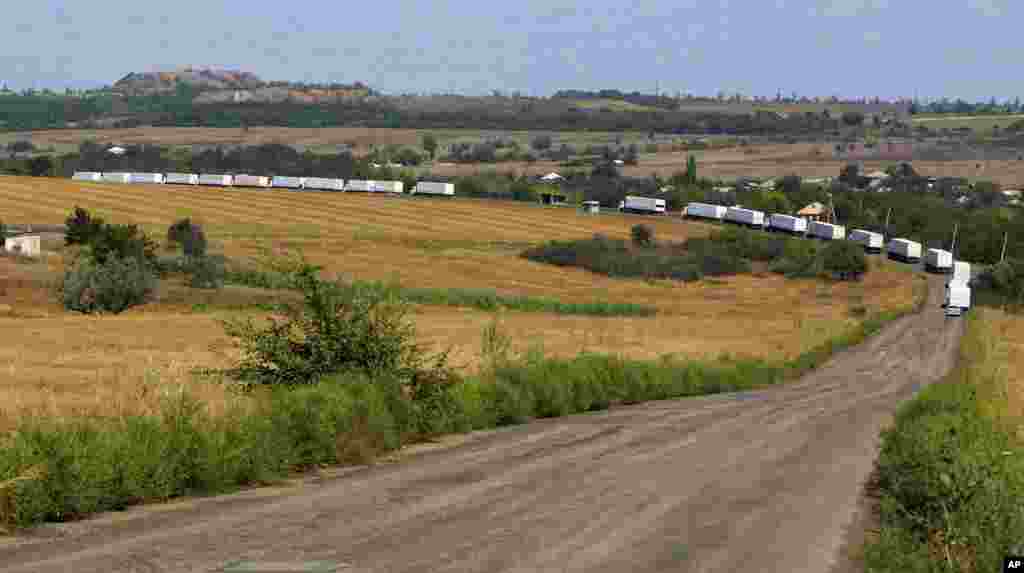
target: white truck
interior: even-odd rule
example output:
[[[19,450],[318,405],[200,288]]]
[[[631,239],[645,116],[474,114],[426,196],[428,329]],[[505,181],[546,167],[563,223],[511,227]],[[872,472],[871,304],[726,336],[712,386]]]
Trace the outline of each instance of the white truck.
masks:
[[[944,306],[946,316],[951,317],[960,316],[970,308],[971,304],[971,289],[966,283],[950,281],[946,286]]]
[[[270,187],[270,178],[266,176],[258,176],[246,174],[238,174],[234,176],[233,185],[239,187],[258,187],[265,188]]]
[[[223,174],[201,174],[198,181],[198,185],[221,186],[233,186],[233,178],[231,175]]]
[[[308,190],[309,189],[340,192],[345,190],[345,180],[338,178],[331,178],[309,177],[305,179],[304,188]]]
[[[735,206],[727,208],[725,220],[732,223],[754,227],[763,227],[765,223],[765,218],[763,212]]]
[[[411,194],[439,195],[442,196],[455,196],[455,187],[453,183],[420,181],[411,189]]]
[[[880,253],[883,246],[883,236],[879,233],[861,229],[853,229],[847,236],[848,240],[860,244],[867,253]]]
[[[810,236],[824,240],[841,240],[845,238],[846,234],[845,227],[840,225],[816,221],[811,221],[808,226],[808,233]]]
[[[102,174],[99,172],[91,172],[77,171],[72,175],[72,180],[97,182],[102,181]]]
[[[683,208],[682,215],[683,218],[698,218],[722,221],[726,214],[727,208],[723,206],[696,202],[690,202]]]
[[[374,181],[366,180],[348,180],[345,185],[344,190],[346,191],[367,192],[371,192],[374,187]]]
[[[130,183],[162,184],[164,183],[164,175],[159,173],[130,173]]]
[[[951,252],[939,249],[930,248],[926,251],[925,260],[925,270],[929,272],[938,273],[944,273],[952,269],[953,263],[953,256]]]
[[[304,188],[305,178],[301,177],[274,176],[271,181],[271,187],[275,188],[298,189]]]
[[[921,244],[904,238],[898,238],[890,240],[887,248],[887,253],[889,258],[909,263],[915,263],[920,261],[921,255]]]
[[[112,172],[110,173],[102,173],[102,181],[112,183],[130,183],[130,173],[124,172]]]
[[[966,284],[969,284],[971,277],[971,264],[963,261],[955,261],[953,264],[951,282],[958,282]]]
[[[369,190],[372,192],[401,194],[404,190],[404,183],[401,181],[373,181]]]
[[[661,199],[636,196],[626,196],[624,201],[620,205],[623,212],[652,214],[664,214],[666,210],[666,199]]]
[[[768,219],[768,226],[769,230],[779,231],[795,235],[804,235],[808,229],[808,222],[805,218],[782,214],[771,214]]]
[[[166,173],[164,179],[164,184],[171,184],[194,185],[199,185],[199,174],[177,173]]]

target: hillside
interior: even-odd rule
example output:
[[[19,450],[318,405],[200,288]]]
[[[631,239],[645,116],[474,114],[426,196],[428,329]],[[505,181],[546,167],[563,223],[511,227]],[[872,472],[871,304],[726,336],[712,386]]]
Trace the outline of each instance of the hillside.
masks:
[[[179,84],[183,84],[196,91],[252,89],[263,87],[266,83],[251,72],[211,69],[195,69],[187,67],[179,70],[164,72],[131,72],[113,84],[112,89],[117,93],[128,95],[145,95],[175,93]]]

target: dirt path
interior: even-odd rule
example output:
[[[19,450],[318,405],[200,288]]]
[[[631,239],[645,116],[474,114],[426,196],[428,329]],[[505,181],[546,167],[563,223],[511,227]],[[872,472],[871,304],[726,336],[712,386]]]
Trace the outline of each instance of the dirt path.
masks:
[[[338,571],[440,572],[447,571],[528,572],[542,571],[635,572],[649,571],[823,573],[842,566],[837,560],[876,452],[879,432],[900,402],[950,369],[963,322],[945,319],[940,308],[941,278],[932,277],[931,300],[923,313],[896,321],[867,343],[843,353],[797,383],[758,392],[658,402],[547,421],[454,439],[460,443],[404,455],[400,461],[304,481],[294,487],[254,490],[231,496],[136,509],[75,524],[43,527],[19,538],[0,541],[0,570],[11,573],[154,571],[213,571],[234,560],[274,562],[332,561],[349,565]]]

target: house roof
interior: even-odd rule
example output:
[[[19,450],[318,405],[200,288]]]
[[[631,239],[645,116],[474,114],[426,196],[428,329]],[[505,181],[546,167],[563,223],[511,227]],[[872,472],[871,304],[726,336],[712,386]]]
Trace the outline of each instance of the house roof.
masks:
[[[563,177],[556,173],[552,172],[541,177],[542,180],[548,180],[546,181],[554,180],[558,180],[563,179]]]
[[[826,211],[826,207],[822,203],[818,202],[814,202],[806,206],[798,211],[796,215],[803,216],[815,216],[824,214]]]
[[[889,177],[889,175],[882,171],[877,170],[872,172],[865,175],[868,178],[875,179],[879,179]]]

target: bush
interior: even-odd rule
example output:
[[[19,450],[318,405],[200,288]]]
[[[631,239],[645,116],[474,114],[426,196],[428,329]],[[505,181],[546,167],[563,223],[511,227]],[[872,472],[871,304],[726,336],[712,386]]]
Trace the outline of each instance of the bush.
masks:
[[[82,208],[76,206],[72,214],[65,221],[66,232],[65,233],[65,245],[69,246],[76,245],[88,245],[102,230],[104,226],[103,220],[97,217],[93,218],[89,212]]]
[[[805,240],[791,240],[786,243],[782,256],[772,262],[769,266],[769,271],[781,274],[789,278],[814,278],[820,276],[823,272],[820,243],[815,241]]]
[[[185,272],[189,275],[189,286],[193,288],[210,289],[218,289],[222,287],[226,279],[225,259],[221,256],[201,256],[199,257],[188,257],[185,268]]]
[[[425,353],[414,342],[414,328],[407,318],[407,306],[390,292],[372,288],[348,288],[321,280],[318,275],[319,268],[304,264],[293,275],[293,286],[303,294],[302,304],[284,304],[279,308],[282,319],[272,319],[269,326],[260,329],[251,320],[223,322],[228,335],[234,338],[243,352],[243,358],[231,374],[242,383],[295,385],[313,383],[322,376],[356,371],[374,377],[389,376],[411,385],[425,372],[434,372],[424,369]],[[443,362],[435,368],[445,370]]]
[[[169,227],[167,233],[167,242],[170,244],[180,244],[183,249],[183,253],[188,257],[203,257],[206,253],[207,243],[204,232],[200,226],[191,222],[190,218],[185,218],[176,222]]]
[[[155,269],[157,265],[156,245],[135,225],[106,224],[101,218],[94,218],[84,209],[75,206],[74,213],[65,220],[66,229],[65,244],[69,246],[74,245],[88,246],[92,257],[99,263],[104,263],[108,257],[124,258],[135,258],[145,266]]]
[[[537,151],[542,151],[550,149],[553,143],[552,137],[549,135],[539,135],[531,139],[530,144],[531,148]]]
[[[842,280],[858,280],[868,269],[867,259],[862,248],[854,243],[843,241],[831,241],[821,254],[823,261],[823,269]]]
[[[654,245],[654,232],[652,228],[643,224],[636,224],[631,229],[631,237],[634,244],[639,247],[649,247]]]
[[[83,252],[71,265],[64,275],[59,287],[59,293],[64,307],[70,310],[85,313],[98,313],[107,312],[117,314],[133,306],[144,304],[152,298],[157,286],[157,280],[152,271],[135,258],[121,258],[112,254],[100,262],[88,252]]]

